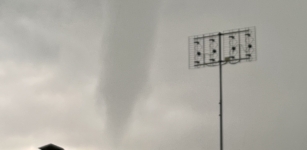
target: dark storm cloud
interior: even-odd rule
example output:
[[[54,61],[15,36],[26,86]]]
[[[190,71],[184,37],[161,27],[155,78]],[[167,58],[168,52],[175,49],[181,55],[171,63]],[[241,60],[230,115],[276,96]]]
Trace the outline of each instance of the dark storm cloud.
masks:
[[[0,25],[1,29],[0,32],[3,39],[9,46],[10,50],[0,49],[0,59],[15,59],[19,61],[38,62],[57,62],[60,56],[60,50],[63,46],[63,42],[70,39],[61,39],[65,37],[65,33],[69,32],[71,28],[82,24],[87,25],[90,23],[95,23],[95,27],[101,20],[101,2],[97,0],[83,1],[54,1],[50,0],[44,1],[26,1],[18,0],[16,1],[2,1],[0,13],[1,18]],[[83,31],[75,31],[79,33]],[[66,38],[72,38],[71,36]]]

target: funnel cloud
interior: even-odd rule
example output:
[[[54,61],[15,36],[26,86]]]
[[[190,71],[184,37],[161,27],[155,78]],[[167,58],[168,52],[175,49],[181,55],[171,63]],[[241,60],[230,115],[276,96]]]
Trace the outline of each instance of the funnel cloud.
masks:
[[[129,118],[136,102],[143,89],[146,87],[146,83],[148,79],[148,75],[155,37],[155,33],[157,28],[157,19],[160,2],[156,0],[155,1],[147,0],[133,0],[129,1],[121,0],[106,1],[105,18],[107,23],[104,27],[104,39],[103,70],[101,76],[98,103],[106,105],[106,111],[107,123],[106,128],[109,137],[113,139],[114,144],[119,142],[129,122]]]

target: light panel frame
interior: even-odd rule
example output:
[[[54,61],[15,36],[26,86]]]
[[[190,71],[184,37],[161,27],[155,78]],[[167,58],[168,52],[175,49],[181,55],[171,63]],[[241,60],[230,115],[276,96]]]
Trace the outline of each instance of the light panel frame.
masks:
[[[217,32],[211,33],[192,36],[189,37],[189,69],[195,69],[199,68],[208,67],[218,66],[220,62],[224,64],[228,63],[235,64],[241,62],[248,62],[257,60],[256,37],[256,27],[247,27],[245,28],[227,30],[221,33]],[[222,60],[219,60],[219,55],[221,55]],[[219,54],[219,50],[221,47],[221,54]],[[221,40],[219,40],[219,36],[221,36]],[[218,46],[223,45],[220,47]]]

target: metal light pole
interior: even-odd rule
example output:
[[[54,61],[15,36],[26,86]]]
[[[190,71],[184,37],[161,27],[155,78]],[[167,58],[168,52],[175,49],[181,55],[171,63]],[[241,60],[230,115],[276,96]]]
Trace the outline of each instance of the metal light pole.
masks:
[[[220,149],[223,150],[223,112],[222,89],[222,66],[228,63],[231,64],[236,64],[240,62],[247,61],[254,61],[257,59],[256,46],[256,31],[255,27],[246,27],[248,28],[235,29],[217,33],[214,33],[192,36],[189,37],[189,68],[192,69],[198,68],[219,66],[220,93],[220,99],[219,103],[220,107]],[[222,51],[222,41],[223,43],[223,54]],[[217,53],[217,48],[219,49]]]

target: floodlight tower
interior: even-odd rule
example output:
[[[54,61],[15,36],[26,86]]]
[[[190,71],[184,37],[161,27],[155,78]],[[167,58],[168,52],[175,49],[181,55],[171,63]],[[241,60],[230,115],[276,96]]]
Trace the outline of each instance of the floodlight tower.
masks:
[[[189,68],[192,69],[207,67],[219,66],[220,94],[220,99],[219,103],[220,107],[220,149],[223,150],[223,120],[222,81],[222,66],[228,63],[231,64],[236,64],[245,61],[245,62],[254,61],[257,59],[256,46],[256,27],[248,27],[245,28],[229,30],[222,32],[205,34],[193,36],[189,36]],[[222,48],[222,42],[223,44],[223,51]]]

